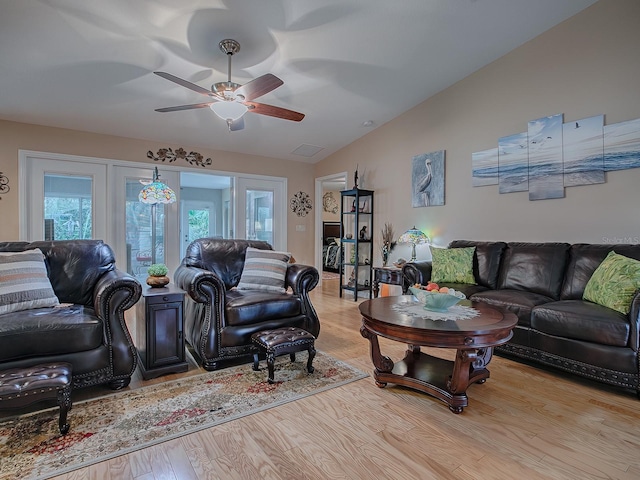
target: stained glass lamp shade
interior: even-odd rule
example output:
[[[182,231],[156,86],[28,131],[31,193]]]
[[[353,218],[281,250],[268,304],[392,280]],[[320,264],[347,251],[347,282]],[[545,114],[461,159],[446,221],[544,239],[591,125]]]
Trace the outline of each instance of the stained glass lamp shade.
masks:
[[[399,237],[398,243],[411,244],[412,248],[410,261],[413,262],[416,260],[416,245],[421,244],[429,243],[430,241],[429,237],[424,233],[418,229],[414,226],[413,228],[408,230]]]
[[[158,171],[156,166],[154,173],[153,181],[143,188],[138,197],[140,202],[147,204],[155,204],[159,203],[166,204],[170,204],[176,202],[176,196],[174,191],[164,183],[160,181]]]
[[[152,182],[144,186],[138,196],[140,202],[151,205],[151,233],[152,237],[151,241],[152,249],[151,247],[152,264],[156,264],[156,204],[170,204],[176,202],[176,196],[174,191],[168,186],[159,180],[159,176],[157,167],[155,167]]]

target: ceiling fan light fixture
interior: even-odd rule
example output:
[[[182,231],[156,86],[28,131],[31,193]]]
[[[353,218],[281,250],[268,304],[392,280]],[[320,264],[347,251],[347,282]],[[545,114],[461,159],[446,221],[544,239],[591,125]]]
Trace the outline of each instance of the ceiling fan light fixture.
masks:
[[[210,105],[211,110],[218,116],[222,119],[226,121],[232,120],[231,122],[235,121],[242,117],[249,109],[244,104],[233,101],[222,101],[220,102],[216,102]]]

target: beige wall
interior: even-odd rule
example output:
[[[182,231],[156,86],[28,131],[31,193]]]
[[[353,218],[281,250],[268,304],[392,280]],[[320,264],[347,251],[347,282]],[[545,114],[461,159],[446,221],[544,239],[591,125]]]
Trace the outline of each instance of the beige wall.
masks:
[[[398,234],[415,224],[433,237],[436,244],[444,246],[453,239],[528,241],[556,241],[602,243],[625,239],[640,243],[640,168],[607,173],[606,184],[566,188],[564,199],[528,201],[528,192],[499,194],[497,186],[471,187],[471,156],[474,152],[496,147],[498,138],[527,130],[527,121],[563,112],[565,122],[605,113],[605,125],[640,118],[640,0],[603,0],[487,66],[317,164],[315,174],[320,177],[347,169],[351,171],[366,158],[364,188],[375,190],[375,241],[379,242],[380,228],[390,221]],[[413,155],[446,149],[445,206],[411,208],[411,160]],[[418,258],[429,258],[428,249],[418,249]],[[408,257],[408,250],[399,248],[394,255]],[[373,264],[382,263],[378,254]]]
[[[18,149],[58,153],[155,164],[152,160],[146,158],[147,151],[157,152],[158,148],[169,147],[175,148],[182,147],[189,151],[189,145],[168,145],[156,142],[117,137],[70,130],[4,121],[0,120],[0,171],[9,178],[10,191],[2,196],[0,203],[0,216],[2,223],[0,230],[0,241],[17,240],[19,235],[18,200],[19,195],[18,176]],[[258,174],[288,178],[287,202],[294,192],[303,191],[312,194],[314,188],[313,165],[271,158],[237,154],[213,150],[193,149],[213,159],[213,165],[206,170]],[[313,215],[298,217],[288,209],[288,248],[299,262],[313,265],[314,252],[313,247]],[[178,160],[170,165],[190,167],[184,160]],[[304,225],[304,231],[296,231],[296,225]]]

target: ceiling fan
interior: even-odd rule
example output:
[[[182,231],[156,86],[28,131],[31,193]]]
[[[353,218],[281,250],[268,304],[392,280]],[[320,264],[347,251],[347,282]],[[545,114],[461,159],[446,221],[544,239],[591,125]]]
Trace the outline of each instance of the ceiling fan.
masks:
[[[165,72],[156,71],[155,74],[205,96],[209,97],[210,101],[202,103],[156,109],[157,112],[170,112],[209,107],[221,118],[226,121],[230,132],[244,129],[244,121],[243,116],[246,112],[250,112],[299,122],[304,118],[304,114],[276,106],[254,102],[253,100],[270,92],[285,83],[273,74],[265,74],[243,85],[231,81],[231,57],[240,51],[240,44],[232,39],[224,39],[219,44],[219,49],[228,56],[228,81],[215,83],[210,91],[195,84]]]

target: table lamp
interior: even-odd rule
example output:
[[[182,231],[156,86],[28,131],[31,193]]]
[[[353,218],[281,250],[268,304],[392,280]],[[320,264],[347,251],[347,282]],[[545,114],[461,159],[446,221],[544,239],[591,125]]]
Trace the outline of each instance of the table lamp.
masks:
[[[411,244],[412,248],[411,253],[411,257],[410,261],[413,262],[416,260],[416,245],[421,244],[429,243],[430,241],[429,237],[424,233],[418,229],[414,226],[414,227],[408,230],[399,237],[398,243],[407,244]]]

